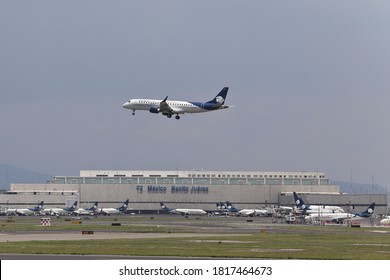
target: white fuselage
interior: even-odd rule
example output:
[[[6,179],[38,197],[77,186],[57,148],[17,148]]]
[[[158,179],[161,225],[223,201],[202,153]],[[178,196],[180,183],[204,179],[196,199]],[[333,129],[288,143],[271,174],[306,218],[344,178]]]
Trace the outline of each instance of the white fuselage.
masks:
[[[344,211],[341,207],[337,206],[326,206],[310,205],[308,209],[304,210],[299,210],[298,208],[298,213],[299,211],[303,211],[307,214],[312,214],[331,213],[344,213]]]
[[[390,216],[388,216],[386,217],[380,221],[380,223],[381,225],[390,226]]]
[[[361,217],[348,213],[330,213],[325,212],[321,213],[313,213],[305,217],[305,221],[311,221],[309,222],[319,221],[333,221],[337,220],[339,221],[347,219],[352,219],[352,218],[356,219],[360,219]]]
[[[115,208],[102,208],[98,210],[97,213],[102,214],[110,215],[113,214],[118,214],[122,213],[122,212]]]
[[[93,215],[96,213],[92,210],[89,210],[81,208],[78,209],[74,211],[73,210],[73,214],[78,215]]]
[[[20,215],[25,216],[32,215],[36,215],[40,214],[40,211],[34,211],[30,209],[24,208],[20,208],[22,209],[7,209],[6,214],[7,215]]]
[[[49,215],[66,215],[70,213],[66,210],[62,208],[49,208],[51,209],[47,208],[49,209],[43,209],[42,212]]]
[[[265,215],[269,212],[268,211],[264,209],[263,210],[259,209],[243,209],[239,211],[238,210],[238,215],[244,216],[248,216],[252,215],[256,216]]]
[[[199,113],[209,111],[201,107],[202,103],[194,103],[183,101],[166,101],[169,106],[177,113]],[[161,100],[145,99],[132,99],[122,105],[124,108],[132,110],[143,110],[148,111],[153,107],[158,107],[160,104]]]
[[[207,212],[201,209],[175,209],[173,210],[177,212],[178,213],[180,213],[184,215],[203,215],[207,214]]]

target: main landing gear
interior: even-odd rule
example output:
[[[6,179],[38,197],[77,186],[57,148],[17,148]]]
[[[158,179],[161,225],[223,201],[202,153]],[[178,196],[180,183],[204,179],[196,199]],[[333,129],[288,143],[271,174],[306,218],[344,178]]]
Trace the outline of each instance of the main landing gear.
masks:
[[[179,120],[180,118],[179,114],[178,113],[175,117],[175,119]],[[173,116],[171,115],[167,115],[168,118],[171,118]]]

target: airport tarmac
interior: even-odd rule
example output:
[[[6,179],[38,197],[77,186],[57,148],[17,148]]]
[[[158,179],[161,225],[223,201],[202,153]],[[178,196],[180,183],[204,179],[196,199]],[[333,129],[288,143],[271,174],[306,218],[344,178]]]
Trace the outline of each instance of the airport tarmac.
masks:
[[[0,242],[47,241],[109,240],[114,240],[181,238],[195,238],[210,237],[210,241],[214,237],[223,237],[246,236],[264,233],[278,233],[297,234],[320,233],[342,234],[347,230],[351,235],[372,234],[380,235],[387,239],[390,233],[389,228],[379,227],[371,227],[369,221],[362,222],[362,230],[348,230],[345,225],[331,225],[321,226],[294,224],[286,224],[283,219],[277,219],[269,217],[228,217],[208,216],[198,217],[194,216],[186,218],[178,215],[121,215],[123,216],[97,217],[84,217],[79,220],[75,220],[70,217],[51,217],[51,226],[40,226],[40,217],[0,217]],[[0,254],[0,259],[45,259],[45,255],[11,254]],[[100,256],[85,256],[79,255],[80,259],[111,259],[110,255]],[[115,256],[114,259],[133,259],[133,256]],[[58,259],[65,259],[67,255],[61,255]],[[70,259],[77,259],[78,255],[72,255]]]
[[[131,239],[142,238],[163,238],[201,236],[247,234],[257,233],[263,230],[275,232],[287,232],[298,233],[301,231],[307,232],[309,226],[317,231],[322,227],[326,231],[333,227],[343,228],[347,225],[330,224],[323,226],[306,225],[303,229],[302,224],[286,224],[283,219],[277,219],[270,217],[230,217],[204,216],[200,217],[194,216],[185,218],[179,215],[142,215],[134,216],[126,215],[105,217],[101,216],[95,217],[86,217],[75,220],[70,217],[51,217],[51,226],[45,227],[40,224],[41,216],[13,217],[0,217],[0,224],[3,226],[0,229],[0,242],[10,242],[40,240],[73,240],[96,239],[110,239],[127,238]],[[361,221],[361,227],[370,227],[371,224],[369,220]],[[143,228],[149,227],[157,230],[153,232],[144,232]],[[92,235],[87,233],[93,229]]]
[[[116,232],[95,232],[92,234],[83,234],[81,230],[78,232],[57,232],[53,233],[49,232],[31,233],[26,232],[18,233],[4,233],[0,234],[0,242],[11,242],[34,241],[47,241],[70,240],[87,240],[128,239],[168,238],[202,237],[213,236],[221,236],[221,234],[216,234],[208,233],[210,234],[188,233],[138,233]],[[226,234],[230,236],[233,234]]]

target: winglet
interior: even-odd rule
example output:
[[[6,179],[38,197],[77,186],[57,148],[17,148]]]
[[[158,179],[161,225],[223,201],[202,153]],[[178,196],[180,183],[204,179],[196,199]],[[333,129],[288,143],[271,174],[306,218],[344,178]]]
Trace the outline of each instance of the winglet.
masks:
[[[167,97],[161,102],[166,102],[166,101],[168,97],[167,95]]]

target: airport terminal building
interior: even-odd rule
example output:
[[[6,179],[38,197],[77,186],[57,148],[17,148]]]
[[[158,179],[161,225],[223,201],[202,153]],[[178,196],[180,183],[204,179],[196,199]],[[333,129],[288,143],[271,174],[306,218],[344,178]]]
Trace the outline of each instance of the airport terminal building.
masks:
[[[170,207],[175,208],[181,207],[200,208],[209,211],[215,210],[217,202],[232,201],[238,208],[254,208],[278,206],[284,205],[293,206],[294,202],[292,196],[293,191],[304,194],[317,194],[316,203],[332,203],[332,201],[321,201],[321,194],[326,195],[328,200],[340,195],[339,186],[332,184],[324,172],[278,172],[234,171],[215,171],[193,170],[188,171],[112,170],[81,170],[79,176],[56,176],[48,183],[23,183],[11,184],[10,192],[0,195],[0,201],[1,207],[22,207],[34,205],[43,200],[46,207],[54,206],[65,207],[78,200],[80,207],[90,207],[92,203],[99,202],[99,207],[119,207],[126,199],[130,200],[129,208],[133,211],[149,211],[158,210],[162,201]],[[340,206],[350,207],[352,202],[349,197],[335,199]],[[367,199],[360,198],[356,205],[361,204],[363,208],[371,199],[380,199],[380,194],[376,198],[371,197]],[[387,200],[382,198],[384,207],[387,212]]]

